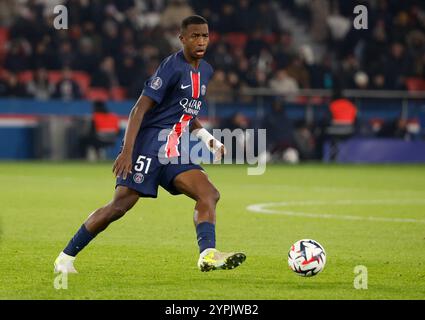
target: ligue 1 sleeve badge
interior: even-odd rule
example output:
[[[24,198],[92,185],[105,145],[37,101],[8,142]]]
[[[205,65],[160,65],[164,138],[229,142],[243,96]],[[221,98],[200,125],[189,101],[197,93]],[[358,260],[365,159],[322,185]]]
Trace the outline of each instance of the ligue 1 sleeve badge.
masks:
[[[150,87],[155,90],[159,90],[157,89],[161,88],[162,84],[162,79],[159,77],[155,77],[151,82]]]
[[[133,176],[133,181],[137,184],[139,184],[143,182],[144,180],[144,175],[140,173],[135,173]]]
[[[205,85],[202,85],[201,88],[201,94],[204,96],[206,93],[206,89],[207,89]]]

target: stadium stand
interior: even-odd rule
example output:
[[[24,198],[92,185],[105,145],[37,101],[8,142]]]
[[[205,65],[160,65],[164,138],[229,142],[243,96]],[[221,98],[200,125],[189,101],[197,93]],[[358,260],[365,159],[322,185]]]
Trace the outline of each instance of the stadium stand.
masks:
[[[81,76],[81,71],[92,75],[101,72],[101,60],[110,55],[113,66],[112,75],[119,83],[112,85],[126,90],[117,89],[119,99],[132,98],[131,79],[147,77],[147,64],[156,64],[171,51],[179,47],[174,36],[178,33],[179,11],[182,15],[195,12],[202,14],[210,21],[211,33],[211,49],[207,57],[226,73],[226,82],[230,82],[231,74],[237,75],[232,88],[268,86],[277,70],[285,69],[301,88],[330,88],[332,81],[341,81],[345,88],[360,88],[354,75],[360,71],[367,75],[368,82],[361,89],[422,89],[425,70],[425,34],[424,3],[419,1],[357,1],[368,5],[372,19],[369,30],[364,32],[361,42],[358,33],[351,31],[337,33],[334,29],[343,25],[354,15],[346,8],[352,8],[352,1],[324,1],[324,9],[315,11],[315,4],[302,1],[261,1],[244,0],[213,3],[181,0],[165,1],[60,1],[71,9],[69,32],[54,32],[49,24],[52,18],[43,2],[31,1],[15,4],[14,19],[0,22],[0,67],[10,72],[1,74],[4,80],[11,73],[20,73],[18,79],[24,83],[31,79],[31,71],[39,67],[49,69],[49,79],[55,83],[58,78],[54,73],[66,66],[77,72],[74,76],[83,93],[87,92],[87,76]],[[302,47],[296,45],[300,38],[306,37],[312,41],[309,45]],[[328,68],[326,60],[330,55],[333,61],[332,71]],[[289,15],[297,22],[291,25],[283,17]],[[313,48],[319,48],[313,56],[308,52]],[[257,73],[264,73],[265,80],[261,81]],[[398,66],[394,68],[384,68],[390,63]],[[174,19],[166,18],[172,10]],[[342,79],[334,79],[336,74],[340,75]],[[321,29],[321,37],[315,34]],[[298,35],[295,42],[292,34]],[[305,31],[301,36],[299,29]]]
[[[417,0],[408,1],[386,0],[314,0],[310,1],[242,0],[215,1],[177,0],[112,0],[98,1],[66,0],[44,1],[23,0],[2,2],[0,17],[0,98],[32,98],[43,101],[52,99],[121,102],[126,106],[140,95],[144,82],[154,71],[162,59],[180,48],[178,37],[181,18],[194,13],[202,15],[210,22],[210,46],[206,58],[217,70],[208,88],[212,107],[220,106],[222,118],[247,109],[256,126],[277,97],[245,94],[246,90],[272,89],[280,98],[286,98],[288,117],[295,126],[314,135],[320,150],[321,132],[326,123],[329,98],[320,94],[297,94],[312,89],[329,90],[337,85],[345,89],[401,92],[405,90],[416,93],[425,91],[425,2]],[[396,131],[383,130],[402,118],[409,123],[417,123],[419,127],[425,126],[425,117],[419,117],[420,101],[399,102],[396,108],[394,100],[382,109],[376,101],[362,102],[359,106],[359,118],[363,121],[356,130],[363,135],[376,136],[383,135],[395,137]],[[59,4],[67,6],[69,13],[69,30],[55,30],[52,25],[53,6]],[[356,30],[351,27],[354,16],[352,8],[359,3],[368,7],[369,25],[367,30]],[[220,120],[212,110],[208,115],[209,120]],[[46,70],[47,83],[42,79],[34,79]],[[406,109],[414,110],[408,118]],[[408,137],[419,137],[416,131]],[[320,158],[322,153],[318,152],[313,157]],[[65,80],[67,84],[58,88]],[[254,103],[257,111],[252,112]],[[69,78],[64,70],[69,70]]]

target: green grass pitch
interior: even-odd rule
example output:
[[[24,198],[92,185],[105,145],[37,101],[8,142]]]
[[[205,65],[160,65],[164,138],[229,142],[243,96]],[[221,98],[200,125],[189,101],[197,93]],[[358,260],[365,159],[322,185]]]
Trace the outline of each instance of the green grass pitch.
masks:
[[[247,254],[247,261],[236,270],[201,273],[196,266],[198,251],[192,218],[193,201],[182,196],[172,197],[161,188],[158,199],[143,199],[122,219],[114,223],[79,254],[75,264],[79,275],[69,275],[67,290],[55,290],[54,285],[53,261],[91,211],[109,201],[113,193],[114,181],[111,171],[111,163],[94,164],[80,163],[0,163],[0,299],[425,299],[425,166],[356,166],[334,165],[269,166],[263,176],[247,176],[246,166],[226,165],[206,167],[208,174],[221,193],[217,214],[217,247],[223,251],[242,250]],[[327,264],[323,273],[311,278],[301,278],[287,267],[287,253],[292,243],[303,238],[314,238],[324,246],[327,254]],[[368,267],[367,290],[355,290],[354,285],[356,265]],[[267,203],[274,214],[248,211],[248,205]]]

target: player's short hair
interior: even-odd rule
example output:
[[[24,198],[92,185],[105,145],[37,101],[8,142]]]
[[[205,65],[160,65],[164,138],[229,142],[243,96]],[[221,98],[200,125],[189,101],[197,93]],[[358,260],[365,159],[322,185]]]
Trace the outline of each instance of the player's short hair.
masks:
[[[181,24],[181,29],[182,31],[187,29],[188,26],[194,24],[208,24],[207,20],[201,16],[197,15],[193,15],[184,19]]]

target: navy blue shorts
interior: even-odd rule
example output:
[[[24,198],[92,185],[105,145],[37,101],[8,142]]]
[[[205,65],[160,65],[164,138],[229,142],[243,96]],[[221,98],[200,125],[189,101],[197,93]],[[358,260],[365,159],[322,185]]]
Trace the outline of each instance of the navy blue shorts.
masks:
[[[173,195],[181,194],[174,186],[173,180],[180,173],[194,169],[203,170],[201,166],[190,162],[185,164],[177,163],[161,163],[158,153],[159,145],[156,141],[157,130],[144,130],[142,138],[137,141],[134,148],[133,159],[132,174],[128,174],[125,180],[121,177],[116,179],[116,186],[125,186],[138,192],[141,197],[148,197],[157,198],[158,186],[162,187]]]

